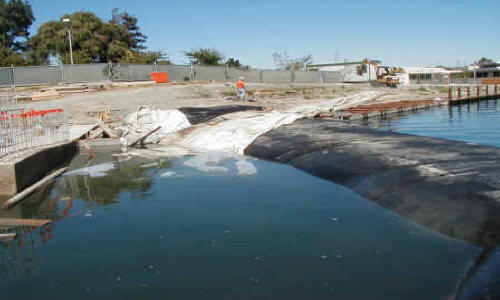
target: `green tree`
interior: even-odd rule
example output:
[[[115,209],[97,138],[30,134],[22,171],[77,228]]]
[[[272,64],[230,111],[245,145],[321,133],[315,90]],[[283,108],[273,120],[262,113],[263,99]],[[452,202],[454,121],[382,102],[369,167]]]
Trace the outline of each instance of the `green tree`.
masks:
[[[276,52],[272,54],[274,61],[278,68],[278,69],[283,70],[296,71],[305,69],[305,67],[313,62],[311,54],[296,58],[291,58],[286,51],[282,53]]]
[[[146,47],[142,45],[147,41],[147,36],[142,33],[138,24],[138,20],[136,17],[132,16],[125,12],[120,13],[118,8],[114,8],[112,11],[112,18],[110,22],[112,24],[121,27],[127,31],[129,35],[128,36],[127,43],[130,49],[137,51],[140,51],[146,49]]]
[[[74,62],[78,64],[89,63],[104,63],[109,61],[123,63],[150,63],[161,58],[161,52],[143,52],[142,44],[145,40],[145,36],[141,34],[136,24],[138,20],[125,13],[120,14],[117,24],[113,18],[110,22],[105,22],[94,14],[89,12],[77,12],[70,15],[62,15],[61,21],[48,22],[41,25],[36,35],[29,40],[29,57],[31,62],[35,64],[47,64],[53,56],[65,64],[70,63],[70,55],[68,37],[68,30],[71,30]],[[69,19],[70,23],[63,23],[62,19]]]
[[[477,61],[476,60],[476,64],[482,65],[483,64],[493,62],[493,60],[485,57],[483,57]]]
[[[192,64],[211,65],[220,65],[224,58],[224,54],[216,49],[210,48],[198,48],[196,49],[192,49],[189,51],[184,52],[185,55],[189,60]]]
[[[20,0],[11,0],[7,2],[4,0],[0,0],[0,66],[22,65],[26,64],[24,57],[21,53],[26,47],[26,40],[29,35],[29,27],[32,23],[34,19],[33,13],[30,4]]]
[[[226,61],[226,64],[230,67],[238,68],[242,67],[242,65],[238,59],[230,58]]]

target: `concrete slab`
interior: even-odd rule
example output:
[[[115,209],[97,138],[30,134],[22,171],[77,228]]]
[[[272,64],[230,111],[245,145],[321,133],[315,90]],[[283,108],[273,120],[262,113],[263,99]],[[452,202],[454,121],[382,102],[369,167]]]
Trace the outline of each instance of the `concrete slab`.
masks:
[[[44,147],[31,151],[19,157],[11,157],[10,159],[0,162],[0,195],[6,196],[13,195],[20,192],[34,183],[41,179],[47,174],[53,170],[69,161],[79,151],[74,141]]]

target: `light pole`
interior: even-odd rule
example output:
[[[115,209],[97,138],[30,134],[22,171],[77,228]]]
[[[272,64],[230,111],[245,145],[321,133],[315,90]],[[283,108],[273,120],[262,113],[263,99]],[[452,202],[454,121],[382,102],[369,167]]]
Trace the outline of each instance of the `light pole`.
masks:
[[[73,60],[72,45],[71,32],[68,25],[68,36],[70,52],[70,60],[72,66],[73,64]],[[64,18],[62,21],[69,24],[70,20],[69,18]]]

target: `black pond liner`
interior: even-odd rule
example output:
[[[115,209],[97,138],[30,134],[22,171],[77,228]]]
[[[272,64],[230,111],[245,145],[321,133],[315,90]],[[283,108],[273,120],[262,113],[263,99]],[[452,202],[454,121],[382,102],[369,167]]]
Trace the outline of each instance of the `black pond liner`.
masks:
[[[194,125],[206,122],[212,119],[222,115],[236,112],[253,110],[258,111],[263,111],[263,107],[259,106],[239,105],[223,105],[225,106],[205,107],[186,107],[178,108],[178,110],[185,114],[190,123]]]
[[[286,163],[313,175],[347,186],[362,196],[413,221],[446,235],[484,248],[489,259],[478,257],[463,280],[458,285],[456,299],[475,299],[479,295],[485,299],[500,299],[500,268],[496,268],[500,263],[499,243],[500,239],[500,166],[500,148],[468,144],[463,142],[388,132],[348,123],[331,120],[305,118],[277,128],[260,136],[245,150],[245,155],[276,162]]]

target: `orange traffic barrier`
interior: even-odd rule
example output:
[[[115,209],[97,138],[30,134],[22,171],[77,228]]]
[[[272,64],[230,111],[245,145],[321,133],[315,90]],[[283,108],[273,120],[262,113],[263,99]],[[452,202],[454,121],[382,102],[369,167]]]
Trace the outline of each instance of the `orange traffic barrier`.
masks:
[[[168,73],[166,72],[154,72],[150,74],[151,78],[151,80],[155,81],[157,83],[166,83],[169,81],[168,77]]]

